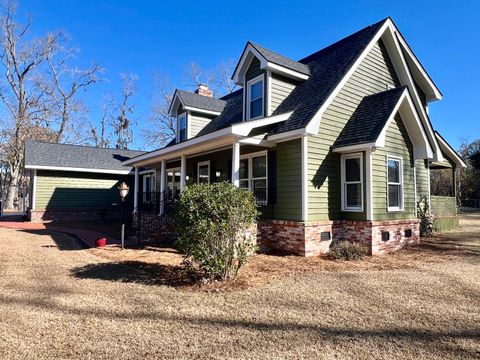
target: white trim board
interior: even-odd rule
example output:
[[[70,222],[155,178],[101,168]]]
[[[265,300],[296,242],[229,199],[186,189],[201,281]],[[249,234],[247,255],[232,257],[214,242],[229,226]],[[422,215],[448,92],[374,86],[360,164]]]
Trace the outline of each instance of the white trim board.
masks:
[[[391,20],[387,19],[358,58],[350,69],[310,121],[306,127],[306,132],[310,134],[317,134],[319,129],[320,122],[323,115],[326,110],[362,62],[367,56],[376,43],[382,38],[393,64],[396,72],[402,84],[407,85],[409,89],[413,94],[413,102],[417,110],[420,114],[420,118],[425,129],[427,129],[429,142],[435,147],[434,156],[435,161],[441,161],[442,157],[438,144],[435,138],[434,133],[427,115],[416,90],[414,82],[404,58],[399,44],[395,35],[398,31]]]
[[[45,170],[60,171],[67,171],[80,172],[95,173],[112,174],[129,175],[133,175],[135,170],[116,170],[102,169],[84,168],[68,167],[52,166],[30,165],[25,165],[25,169]]]

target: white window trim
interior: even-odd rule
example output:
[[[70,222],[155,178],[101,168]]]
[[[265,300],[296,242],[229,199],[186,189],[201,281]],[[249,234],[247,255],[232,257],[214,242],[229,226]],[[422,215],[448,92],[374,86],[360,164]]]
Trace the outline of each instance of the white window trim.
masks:
[[[387,189],[386,194],[387,208],[388,212],[404,212],[404,188],[403,165],[403,158],[399,156],[387,155],[386,166],[386,177]],[[391,185],[400,185],[400,197],[401,195],[400,203],[400,207],[393,206],[389,206],[388,186]],[[400,183],[390,183],[388,179],[388,161],[390,160],[399,161],[399,177]]]
[[[208,165],[208,184],[210,184],[210,174],[211,170],[210,161],[202,161],[204,162],[199,162],[197,165],[197,184],[200,184],[200,167],[203,166]]]
[[[267,151],[262,151],[258,152],[241,155],[240,160],[248,159],[248,178],[246,179],[240,179],[239,177],[239,181],[243,180],[247,180],[248,182],[248,189],[252,190],[253,179],[254,180],[263,179],[265,178],[266,182],[266,198],[264,202],[261,203],[265,205],[268,204],[268,155]],[[252,158],[256,157],[260,157],[258,156],[265,156],[266,162],[266,176],[257,178],[253,178],[252,163]]]
[[[363,172],[364,174],[363,167],[363,153],[359,152],[360,153],[345,154],[341,156],[341,201],[342,205],[341,207],[343,212],[364,212],[364,179]],[[361,196],[361,207],[347,207],[346,202],[346,183],[345,179],[346,175],[345,168],[345,159],[351,159],[354,158],[360,158],[360,174]]]
[[[265,83],[264,74],[262,74],[252,79],[247,82],[246,93],[246,114],[245,119],[248,120],[253,120],[257,119],[262,118],[265,116]],[[261,115],[258,116],[253,118],[250,118],[250,105],[251,101],[250,96],[250,86],[260,81],[262,81],[262,111]]]
[[[184,141],[188,139],[189,133],[189,129],[188,112],[185,111],[185,112],[178,114],[177,119],[177,135],[176,140],[177,138],[177,143],[180,143],[180,121],[181,117],[185,116],[185,139]]]
[[[156,177],[155,172],[151,172],[144,175],[143,174],[143,179],[142,181],[143,185],[142,190],[143,190],[142,194],[143,198],[143,202],[148,203],[146,202],[151,202],[151,197],[149,201],[147,201],[147,192],[154,193],[155,193],[156,189]],[[146,191],[146,179],[149,178],[150,180],[150,190],[148,191]]]

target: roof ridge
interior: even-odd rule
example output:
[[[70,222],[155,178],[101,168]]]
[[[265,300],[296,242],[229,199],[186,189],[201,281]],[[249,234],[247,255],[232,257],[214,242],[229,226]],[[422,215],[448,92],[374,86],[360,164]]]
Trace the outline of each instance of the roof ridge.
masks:
[[[46,141],[36,140],[32,139],[28,139],[27,141],[26,139],[26,143],[37,143],[53,145],[57,145],[73,147],[80,147],[93,149],[106,150],[118,151],[139,152],[145,152],[145,150],[122,149],[114,148],[106,148],[94,146],[77,144],[72,144],[58,143]]]
[[[390,16],[387,17],[375,23],[369,25],[355,32],[350,34],[331,44],[319,50],[318,50],[311,54],[297,61],[301,63],[305,62],[310,58],[325,50],[330,48],[350,38],[355,36],[364,31],[373,27],[378,26],[382,24],[386,21],[390,19],[391,20]]]

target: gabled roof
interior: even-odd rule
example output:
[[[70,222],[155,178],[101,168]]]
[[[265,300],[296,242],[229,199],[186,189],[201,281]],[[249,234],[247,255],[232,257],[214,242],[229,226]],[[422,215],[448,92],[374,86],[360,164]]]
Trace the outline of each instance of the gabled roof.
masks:
[[[378,138],[383,129],[390,118],[401,97],[407,88],[403,86],[365,97],[364,97],[335,142],[333,148],[369,143],[375,142]]]
[[[310,75],[310,70],[308,65],[293,60],[280,54],[273,51],[265,48],[260,45],[251,42],[247,42],[250,44],[269,62],[279,65],[292,70],[297,71],[306,75]]]
[[[139,151],[99,148],[86,146],[72,145],[32,141],[25,142],[25,169],[41,169],[103,173],[128,174],[133,168],[123,166],[122,162],[145,153],[144,151]]]
[[[221,98],[225,103],[224,111],[218,116],[210,121],[195,137],[199,137],[227,127],[233,124],[242,122],[243,120],[242,105],[243,107],[243,89],[239,89],[232,93],[225,96]]]
[[[449,158],[451,160],[458,166],[462,167],[463,168],[467,168],[467,166],[463,159],[461,157],[451,146],[436,130],[435,134],[437,138],[441,149]]]
[[[277,53],[249,41],[246,45],[234,70],[232,78],[236,84],[244,85],[244,75],[253,58],[257,58],[260,62],[260,69],[268,69],[272,71],[297,80],[307,80],[310,74],[310,70],[307,64],[303,64]]]
[[[181,103],[183,107],[187,110],[212,112],[213,115],[219,115],[224,109],[227,102],[223,100],[197,94],[182,90],[177,89],[174,94],[170,107],[169,112],[172,116],[175,109],[175,105]]]
[[[298,85],[286,99],[278,106],[273,115],[280,114],[284,112],[293,111],[293,113],[289,120],[271,131],[269,135],[277,134],[283,132],[294,130],[305,127],[317,112],[347,73],[378,31],[388,19],[384,19],[357,32],[299,61],[300,62],[309,66],[311,73],[310,78],[306,81]]]
[[[339,141],[334,143],[333,152],[345,152],[369,148],[386,147],[386,137],[389,126],[395,119],[398,114],[413,145],[413,155],[415,159],[430,159],[434,156],[432,149],[407,87],[404,86],[365,97],[361,102],[347,123],[344,129],[339,136]]]

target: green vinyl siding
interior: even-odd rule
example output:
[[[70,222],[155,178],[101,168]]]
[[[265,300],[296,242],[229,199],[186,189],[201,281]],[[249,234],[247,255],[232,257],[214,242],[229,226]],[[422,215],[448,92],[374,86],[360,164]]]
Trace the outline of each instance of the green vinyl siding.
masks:
[[[281,142],[277,144],[276,149],[277,164],[276,169],[276,195],[275,218],[283,220],[301,220],[302,176],[301,175],[301,138],[289,141]]]
[[[308,211],[309,220],[328,220],[364,218],[364,213],[353,213],[341,212],[340,156],[330,151],[330,147],[335,141],[362,99],[366,96],[387,90],[387,85],[399,86],[399,82],[385,48],[380,41],[372,49],[346,83],[324,113],[321,120],[318,135],[308,137]]]
[[[423,198],[429,196],[429,177],[428,160],[418,159],[416,161],[415,159],[416,177],[417,197],[417,201],[419,201]]]
[[[386,132],[385,147],[378,148],[373,155],[372,162],[372,185],[373,207],[373,220],[377,221],[382,220],[394,220],[415,218],[415,199],[413,161],[413,147],[401,118],[398,114],[390,124]],[[403,186],[404,206],[403,211],[388,211],[387,194],[387,160],[388,156],[399,157],[403,158]]]
[[[118,187],[121,182],[125,180],[132,190],[127,197],[128,202],[133,202],[133,176],[126,176],[111,174],[104,174],[72,172],[38,170],[36,180],[36,202],[34,210],[51,209],[83,209],[110,208],[118,206],[120,201]]]
[[[290,80],[284,77],[272,73],[271,78],[271,112],[273,113],[277,108],[283,101],[293,90],[295,88],[295,84]]]

